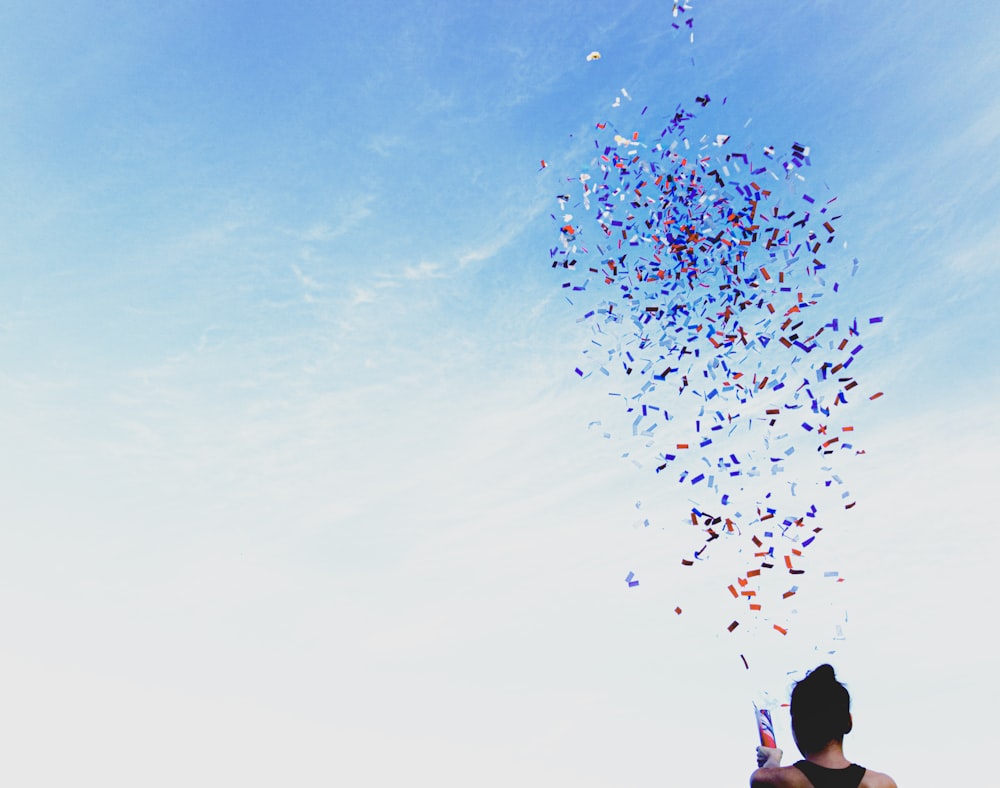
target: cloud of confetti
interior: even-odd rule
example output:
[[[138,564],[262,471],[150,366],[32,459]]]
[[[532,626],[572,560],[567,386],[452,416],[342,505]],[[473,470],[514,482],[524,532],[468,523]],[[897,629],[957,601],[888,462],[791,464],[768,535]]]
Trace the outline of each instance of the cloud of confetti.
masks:
[[[695,98],[696,112],[680,106],[657,123],[643,109],[629,127],[608,121],[596,124],[594,159],[568,179],[554,215],[560,241],[549,251],[553,267],[565,275],[561,286],[591,332],[576,375],[605,381],[620,410],[620,423],[639,443],[656,475],[676,485],[679,499],[689,499],[677,517],[698,531],[690,553],[679,558],[683,566],[696,566],[727,544],[742,558],[740,573],[722,583],[736,605],[783,636],[788,630],[788,602],[797,592],[821,531],[821,508],[856,506],[835,466],[841,458],[865,453],[856,445],[849,405],[882,397],[854,377],[865,330],[883,319],[837,316],[841,279],[858,268],[836,244],[836,198],[807,182],[804,172],[811,166],[810,147],[796,142],[783,151],[774,146],[735,148],[732,134],[700,131],[712,100],[708,95]],[[725,626],[732,633],[739,625],[739,617]]]

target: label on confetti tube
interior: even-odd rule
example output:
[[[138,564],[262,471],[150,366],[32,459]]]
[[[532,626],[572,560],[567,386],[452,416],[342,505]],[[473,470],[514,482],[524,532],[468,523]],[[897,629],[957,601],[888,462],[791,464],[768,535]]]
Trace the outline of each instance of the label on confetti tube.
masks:
[[[769,709],[760,709],[754,704],[755,713],[760,739],[761,746],[771,748],[776,748],[777,746],[775,739],[774,729]]]

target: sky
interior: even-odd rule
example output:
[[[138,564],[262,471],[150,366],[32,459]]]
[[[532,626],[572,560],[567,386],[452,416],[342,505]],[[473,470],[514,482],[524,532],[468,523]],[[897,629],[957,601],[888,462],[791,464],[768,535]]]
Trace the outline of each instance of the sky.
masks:
[[[0,477],[3,481],[0,534],[0,778],[17,786],[331,785],[632,786],[745,783],[756,761],[752,702],[771,706],[786,764],[796,756],[783,703],[802,671],[829,660],[852,691],[855,723],[846,754],[911,786],[978,781],[1000,694],[989,605],[1000,547],[993,519],[998,358],[991,339],[998,283],[999,10],[988,3],[692,2],[675,31],[670,2],[575,3],[30,3],[11,0],[0,11]],[[809,145],[808,184],[837,197],[839,257],[861,263],[834,299],[839,314],[885,317],[866,334],[858,375],[886,394],[851,413],[864,454],[838,464],[858,506],[826,516],[784,637],[750,619],[731,633],[728,553],[682,568],[693,546],[687,492],[656,474],[627,430],[603,434],[620,417],[601,378],[575,375],[592,336],[549,258],[560,243],[560,195],[594,169],[596,123],[659,132],[676,108],[706,94],[714,100],[698,120],[742,150]]]

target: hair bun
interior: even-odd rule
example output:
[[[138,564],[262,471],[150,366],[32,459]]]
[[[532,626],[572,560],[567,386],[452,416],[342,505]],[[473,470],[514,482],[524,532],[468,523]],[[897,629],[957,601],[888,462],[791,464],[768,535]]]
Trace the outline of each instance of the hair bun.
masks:
[[[829,664],[823,664],[809,672],[809,677],[818,682],[836,682],[837,680],[834,668]]]

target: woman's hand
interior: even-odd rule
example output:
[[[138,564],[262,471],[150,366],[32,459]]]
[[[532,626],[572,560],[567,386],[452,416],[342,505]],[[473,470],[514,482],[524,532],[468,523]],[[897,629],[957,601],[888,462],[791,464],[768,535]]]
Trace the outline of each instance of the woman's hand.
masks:
[[[758,767],[764,768],[767,767],[779,767],[783,752],[781,749],[758,746],[756,751]]]

